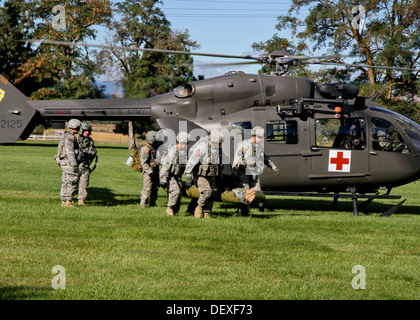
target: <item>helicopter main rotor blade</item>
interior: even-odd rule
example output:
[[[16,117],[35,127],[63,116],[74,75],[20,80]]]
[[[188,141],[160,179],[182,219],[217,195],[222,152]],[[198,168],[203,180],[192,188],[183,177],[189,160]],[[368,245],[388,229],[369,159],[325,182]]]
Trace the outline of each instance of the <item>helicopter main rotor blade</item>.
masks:
[[[414,71],[420,71],[420,69],[405,68],[399,67],[376,66],[372,66],[363,64],[356,64],[344,63],[324,62],[302,62],[305,64],[313,64],[332,65],[339,66],[358,67],[368,68],[381,69],[397,70]]]
[[[217,54],[172,50],[160,49],[144,48],[108,45],[96,44],[81,43],[66,41],[35,39],[26,39],[17,41],[21,42],[25,42],[47,44],[73,46],[78,46],[93,47],[107,49],[114,49],[138,51],[153,52],[173,54],[184,54],[200,56],[243,59],[254,60],[257,62],[246,63],[248,62],[239,63],[213,64],[213,66],[222,65],[235,65],[259,63],[270,63],[278,61],[282,64],[288,64],[295,60],[307,60],[302,62],[302,64],[317,64],[337,66],[357,67],[394,70],[413,71],[420,71],[420,69],[396,67],[378,66],[371,66],[363,64],[337,63],[333,62],[313,61],[309,61],[316,59],[328,59],[337,58],[337,56],[320,56],[316,57],[288,55],[286,52],[273,52],[274,56],[253,57],[249,55],[240,56],[236,55]],[[284,62],[284,60],[291,60]]]
[[[202,63],[194,64],[194,66],[203,67],[211,67],[228,66],[243,65],[247,65],[258,64],[261,62],[257,61],[253,61],[249,62],[248,61],[246,62],[241,62],[223,63]]]
[[[65,45],[68,46],[78,46],[93,47],[107,49],[118,49],[135,51],[156,52],[160,53],[179,54],[184,54],[200,56],[216,57],[227,58],[235,58],[244,59],[258,60],[262,59],[258,57],[253,57],[248,55],[244,56],[231,55],[219,54],[206,53],[183,51],[172,50],[158,49],[144,48],[132,47],[118,46],[95,44],[79,43],[75,42],[63,41],[50,40],[34,39],[26,39],[17,41],[23,42],[27,42],[34,43],[41,42],[41,44]]]

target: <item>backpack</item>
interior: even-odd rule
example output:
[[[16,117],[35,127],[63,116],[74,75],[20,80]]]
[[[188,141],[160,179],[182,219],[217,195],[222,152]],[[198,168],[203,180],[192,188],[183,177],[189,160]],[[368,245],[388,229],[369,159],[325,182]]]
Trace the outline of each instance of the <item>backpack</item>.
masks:
[[[59,141],[57,149],[57,155],[53,158],[59,163],[65,157],[65,153],[63,149],[64,149],[64,143],[65,133],[61,133],[59,136]]]
[[[131,157],[133,158],[133,160],[132,165],[131,165],[134,170],[138,172],[142,172],[143,170],[143,168],[140,159],[140,151],[141,147],[138,147],[137,149],[136,147]]]

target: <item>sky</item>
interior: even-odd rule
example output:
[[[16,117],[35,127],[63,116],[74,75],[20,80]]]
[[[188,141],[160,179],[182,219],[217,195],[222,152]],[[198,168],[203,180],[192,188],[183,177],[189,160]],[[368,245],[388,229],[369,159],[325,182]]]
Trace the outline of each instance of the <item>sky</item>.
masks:
[[[266,41],[279,31],[275,29],[277,22],[277,16],[286,14],[291,4],[291,0],[264,0],[260,1],[250,0],[233,0],[229,1],[219,0],[163,0],[162,9],[170,22],[173,30],[188,30],[191,39],[197,42],[201,47],[193,51],[198,52],[237,55],[261,56],[259,52],[253,52],[251,47],[254,42]],[[194,75],[203,75],[207,78],[223,74],[231,70],[242,70],[248,73],[257,73],[260,64],[247,66],[201,67],[195,67]],[[232,62],[246,60],[201,57],[195,55],[194,60],[196,64]],[[281,37],[291,37],[291,32],[282,32]]]
[[[198,43],[199,48],[190,51],[205,53],[235,55],[243,56],[248,55],[257,57],[261,56],[262,52],[252,52],[252,44],[256,42],[267,41],[276,33],[282,37],[294,40],[290,31],[284,31],[280,32],[275,28],[278,16],[287,14],[292,2],[291,0],[229,0],[163,0],[159,6],[163,11],[166,17],[171,23],[172,30],[188,31],[190,39]],[[261,67],[261,64],[231,66],[199,66],[202,64],[242,62],[247,60],[216,58],[212,57],[194,56],[194,76],[203,75],[206,79],[222,75],[229,71],[238,70],[256,74]],[[115,93],[117,89],[120,96],[120,88],[115,86],[116,77],[105,79],[102,75],[99,80],[107,86],[106,92]],[[102,29],[96,42],[100,43],[103,39],[103,34],[107,32]],[[305,10],[298,18],[304,19]]]

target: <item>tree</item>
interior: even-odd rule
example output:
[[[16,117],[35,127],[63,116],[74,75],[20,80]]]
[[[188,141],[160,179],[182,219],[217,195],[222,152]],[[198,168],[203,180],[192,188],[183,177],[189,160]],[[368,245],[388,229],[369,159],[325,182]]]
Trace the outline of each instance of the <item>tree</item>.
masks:
[[[5,78],[14,83],[19,75],[18,72],[18,68],[28,59],[34,55],[34,53],[29,44],[22,42],[18,42],[15,40],[27,38],[34,24],[32,17],[28,13],[30,9],[29,4],[22,1],[9,0],[7,1],[0,1],[4,3],[0,8],[0,31],[2,35],[0,38],[0,72]],[[33,86],[28,85],[28,81],[23,81],[18,87],[24,94],[29,95],[32,91]]]
[[[354,0],[352,4],[344,0],[327,1],[323,0],[312,1],[305,0],[293,0],[288,15],[278,17],[277,29],[281,30],[291,28],[301,42],[313,41],[313,49],[327,48],[329,52],[338,54],[350,49],[350,53],[359,58],[359,62],[370,66],[379,65],[414,68],[419,66],[420,52],[420,8],[418,0],[396,0],[392,1],[382,0],[371,0],[362,2],[364,9],[359,8],[358,14],[353,8],[360,4]],[[390,88],[395,84],[392,76],[396,71],[385,71],[378,69],[356,67],[362,71],[371,84],[375,83],[385,74],[385,81]],[[419,73],[412,73],[411,77],[408,72],[400,73],[398,84],[407,85],[413,77],[418,77]],[[304,7],[309,8],[309,15],[301,22],[295,15]],[[366,12],[364,28],[360,28],[358,21],[363,23],[363,10]],[[298,33],[298,28],[304,25],[304,30]]]
[[[356,59],[355,64],[365,64],[371,66],[401,67],[416,69],[420,67],[420,5],[419,0],[367,0],[363,2],[339,0],[330,1],[320,0],[313,1],[305,0],[293,0],[288,15],[278,16],[278,23],[276,27],[279,31],[290,28],[299,41],[297,47],[305,47],[308,42],[312,42],[312,50],[327,49],[327,54],[341,54],[347,50]],[[381,97],[382,103],[394,109],[400,109],[399,105],[403,104],[405,108],[409,108],[404,113],[415,119],[419,118],[418,106],[414,102],[391,99],[397,96],[412,99],[420,93],[419,78],[420,71],[401,71],[356,67],[352,70],[360,70],[362,74],[356,77],[353,71],[350,79],[357,84],[369,83],[372,88],[377,88],[376,84],[383,84],[386,88],[386,94]],[[297,18],[297,14],[304,8],[310,11],[303,21]],[[333,60],[333,62],[344,62],[341,60]]]
[[[164,93],[182,83],[193,80],[192,57],[188,55],[176,55],[163,53],[121,50],[111,49],[109,56],[111,63],[117,62],[122,75],[122,84],[124,91],[124,97],[148,97]],[[196,43],[190,40],[188,32],[171,31],[170,23],[157,5],[162,2],[158,0],[135,0],[116,3],[117,19],[111,25],[113,43],[126,47],[134,47],[150,49],[181,50],[186,51],[197,47]]]
[[[192,57],[187,54],[172,54],[126,50],[109,49],[108,53],[109,65],[117,65],[122,76],[121,81],[125,98],[144,98],[165,93],[181,84],[194,80],[192,66]],[[116,3],[117,18],[111,23],[112,37],[112,43],[125,47],[133,47],[151,49],[159,49],[187,51],[198,46],[189,37],[188,32],[174,31],[170,28],[170,23],[158,5],[163,2],[156,0],[131,0]],[[125,125],[117,125],[117,128],[125,128]],[[135,141],[131,136],[129,141]],[[139,127],[138,123],[133,127]]]
[[[17,84],[29,80],[36,84],[35,89],[30,98],[35,99],[70,98],[76,99],[81,98],[95,98],[102,97],[102,90],[96,85],[94,75],[103,72],[96,60],[97,53],[93,50],[78,47],[47,45],[41,44],[34,53],[18,67]],[[87,1],[80,2],[76,0],[66,1],[65,6],[61,6],[61,1],[46,0],[31,3],[31,10],[27,12],[31,16],[31,20],[36,22],[27,36],[31,38],[82,42],[87,39],[95,39],[97,31],[92,27],[96,25],[108,25],[111,20],[112,12],[109,0]],[[59,26],[56,22],[57,18],[62,19],[65,24]]]

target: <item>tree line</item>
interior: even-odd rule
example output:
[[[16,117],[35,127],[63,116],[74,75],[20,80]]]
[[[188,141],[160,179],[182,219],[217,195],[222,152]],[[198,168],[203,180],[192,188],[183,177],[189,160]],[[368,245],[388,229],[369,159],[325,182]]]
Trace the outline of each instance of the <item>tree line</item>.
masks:
[[[293,0],[287,15],[278,16],[276,28],[279,32],[291,29],[296,41],[279,37],[277,33],[269,40],[253,43],[252,47],[257,50],[263,50],[267,52],[278,50],[286,50],[292,54],[313,56],[315,52],[322,51],[331,57],[329,61],[333,63],[341,63],[346,62],[340,56],[346,56],[353,59],[355,65],[398,67],[412,69],[420,69],[420,2],[416,0],[371,0],[359,1],[337,0]],[[352,83],[359,86],[361,94],[367,96],[378,93],[377,102],[420,123],[420,71],[398,71],[387,69],[377,69],[358,66],[342,68],[338,67],[330,68],[322,68],[316,72],[304,66],[300,66],[291,71],[296,75],[304,76],[319,82],[339,82]],[[308,13],[303,20],[298,20],[298,13],[306,9]],[[270,67],[265,66],[261,71],[265,72],[270,71]]]

